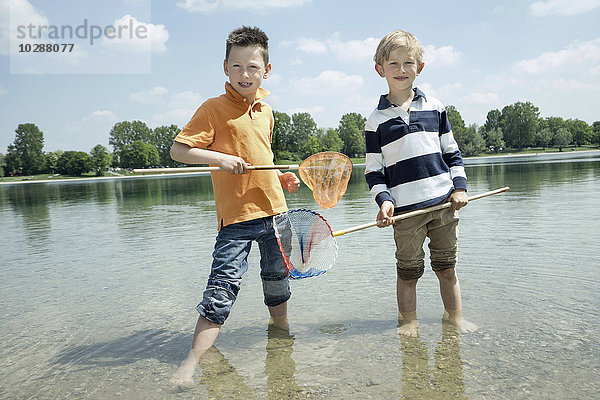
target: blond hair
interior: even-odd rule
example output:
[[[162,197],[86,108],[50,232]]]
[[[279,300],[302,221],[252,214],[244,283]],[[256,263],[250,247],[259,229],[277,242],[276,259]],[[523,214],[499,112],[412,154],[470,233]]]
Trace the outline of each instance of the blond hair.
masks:
[[[419,40],[411,33],[402,30],[398,30],[388,34],[383,38],[381,40],[377,48],[374,58],[375,63],[381,65],[387,60],[389,59],[389,54],[398,48],[406,48],[411,56],[415,58],[418,66],[423,62],[423,47]]]

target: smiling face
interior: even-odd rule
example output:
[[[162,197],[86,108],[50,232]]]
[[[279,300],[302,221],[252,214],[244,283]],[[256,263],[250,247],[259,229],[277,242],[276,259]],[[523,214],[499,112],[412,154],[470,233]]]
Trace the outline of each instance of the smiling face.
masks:
[[[406,47],[398,47],[390,52],[388,58],[380,64],[376,64],[375,68],[379,75],[387,80],[391,94],[405,92],[412,89],[414,81],[423,68],[424,64],[418,64],[416,59]]]
[[[263,80],[266,79],[271,69],[271,64],[265,65],[263,54],[263,50],[258,46],[249,46],[245,47],[239,46],[233,46],[230,51],[228,59],[224,61],[224,72],[229,78],[229,82],[238,93],[247,98],[250,103],[254,102],[256,93]]]

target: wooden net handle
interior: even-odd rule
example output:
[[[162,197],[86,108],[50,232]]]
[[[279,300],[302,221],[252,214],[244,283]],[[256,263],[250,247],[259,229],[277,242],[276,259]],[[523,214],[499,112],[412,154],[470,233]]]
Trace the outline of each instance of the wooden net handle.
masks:
[[[225,171],[219,167],[215,166],[208,166],[206,167],[188,167],[166,168],[135,169],[133,169],[133,173],[138,174],[154,174],[177,173],[200,172]],[[272,170],[276,169],[285,170],[295,170],[299,168],[299,165],[293,164],[287,165],[277,165],[247,166],[247,170]]]
[[[392,217],[394,223],[401,220],[443,209],[451,207],[452,203],[450,202],[446,202],[437,205],[405,213]],[[332,233],[332,236],[335,237],[361,230],[376,226],[379,221],[375,221],[373,222],[338,231]],[[504,192],[509,190],[509,187],[504,187],[502,188],[469,197],[468,200],[471,201]]]

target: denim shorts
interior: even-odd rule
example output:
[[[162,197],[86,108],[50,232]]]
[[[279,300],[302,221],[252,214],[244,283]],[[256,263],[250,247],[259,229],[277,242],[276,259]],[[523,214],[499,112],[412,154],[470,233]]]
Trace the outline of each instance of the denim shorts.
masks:
[[[459,217],[458,212],[447,208],[406,219],[394,224],[394,236],[396,244],[396,255],[397,277],[403,280],[413,280],[418,279],[424,274],[424,261],[425,253],[423,247],[426,237],[430,239],[429,245],[432,270],[436,272],[455,267],[457,262],[458,232]]]
[[[260,251],[260,274],[262,281],[264,303],[268,306],[277,306],[287,301],[291,296],[288,279],[288,275],[273,227],[274,217],[266,217],[224,226],[218,233],[213,254],[213,259],[210,276],[201,302],[196,308],[200,315],[214,323],[223,324],[229,315],[232,306],[236,299],[241,285],[242,275],[246,272],[248,267],[247,260],[253,241],[258,243]]]

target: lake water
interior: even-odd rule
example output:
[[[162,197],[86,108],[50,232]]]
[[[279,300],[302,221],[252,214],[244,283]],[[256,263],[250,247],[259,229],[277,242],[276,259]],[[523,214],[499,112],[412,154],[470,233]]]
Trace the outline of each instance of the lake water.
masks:
[[[0,399],[250,399],[368,399],[597,399],[600,393],[600,317],[600,153],[595,151],[585,158],[544,160],[537,162],[485,163],[466,167],[471,195],[510,185],[511,191],[473,202],[461,212],[458,272],[463,293],[464,315],[482,328],[477,333],[458,336],[441,323],[443,311],[436,277],[429,268],[418,284],[419,337],[411,340],[398,336],[392,228],[373,228],[338,237],[339,255],[335,266],[323,276],[291,282],[293,295],[289,305],[291,336],[267,330],[268,313],[263,304],[258,273],[258,250],[255,246],[240,295],[214,347],[204,358],[194,388],[183,389],[171,386],[168,378],[188,352],[197,315],[194,307],[201,297],[209,269],[216,225],[210,177],[200,176],[123,179],[83,182],[0,185],[0,222],[4,239],[0,240],[0,319]],[[321,211],[335,231],[372,221],[377,213],[359,168],[355,169],[347,192],[335,208]],[[305,186],[297,194],[286,194],[290,208],[318,208]]]

